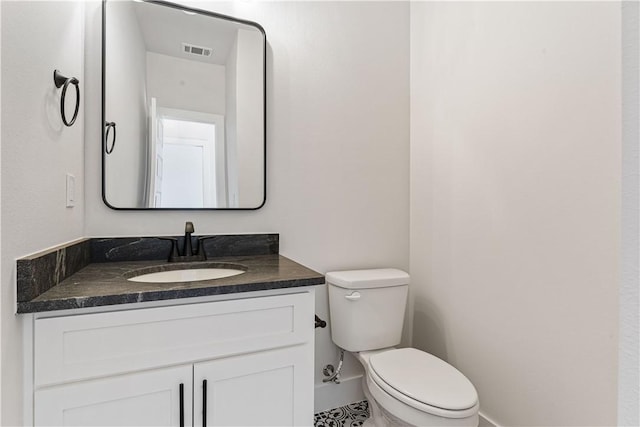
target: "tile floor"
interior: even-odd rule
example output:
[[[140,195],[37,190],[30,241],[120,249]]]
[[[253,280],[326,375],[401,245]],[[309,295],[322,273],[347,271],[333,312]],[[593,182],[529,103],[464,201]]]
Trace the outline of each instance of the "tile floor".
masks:
[[[328,410],[314,415],[314,427],[357,427],[362,426],[363,422],[369,417],[368,401],[364,400],[359,402],[354,403],[341,407]]]

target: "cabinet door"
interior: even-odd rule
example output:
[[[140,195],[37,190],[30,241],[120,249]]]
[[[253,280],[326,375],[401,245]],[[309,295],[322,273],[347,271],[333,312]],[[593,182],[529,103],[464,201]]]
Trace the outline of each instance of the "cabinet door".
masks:
[[[194,426],[278,426],[311,425],[313,418],[313,346],[308,344],[200,363],[194,365]]]
[[[35,412],[34,425],[39,426],[150,426],[192,426],[192,365],[178,367],[94,380],[85,381],[42,389],[35,392]]]

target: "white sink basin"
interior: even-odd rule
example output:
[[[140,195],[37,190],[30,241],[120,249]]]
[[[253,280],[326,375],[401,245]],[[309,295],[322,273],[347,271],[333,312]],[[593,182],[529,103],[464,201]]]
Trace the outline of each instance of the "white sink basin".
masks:
[[[181,269],[143,274],[126,279],[135,282],[154,283],[188,282],[216,279],[235,276],[246,272],[243,270],[228,268],[194,268],[190,269]]]

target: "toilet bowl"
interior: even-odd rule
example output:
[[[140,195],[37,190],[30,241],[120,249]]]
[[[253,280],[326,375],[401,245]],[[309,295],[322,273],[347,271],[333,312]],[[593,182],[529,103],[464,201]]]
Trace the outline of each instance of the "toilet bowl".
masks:
[[[444,361],[430,354],[414,348],[394,348],[400,341],[405,310],[409,277],[406,272],[395,269],[374,269],[331,272],[326,274],[329,296],[332,339],[336,345],[353,353],[364,367],[363,390],[369,402],[371,416],[364,425],[377,427],[398,426],[477,426],[479,405],[477,392],[471,382],[458,370]]]
[[[357,360],[363,365],[365,372],[363,379],[363,391],[369,402],[371,416],[366,425],[380,427],[403,426],[477,426],[479,405],[476,390],[467,378],[452,366],[434,356],[416,349],[410,348],[395,349],[395,348],[355,353]]]

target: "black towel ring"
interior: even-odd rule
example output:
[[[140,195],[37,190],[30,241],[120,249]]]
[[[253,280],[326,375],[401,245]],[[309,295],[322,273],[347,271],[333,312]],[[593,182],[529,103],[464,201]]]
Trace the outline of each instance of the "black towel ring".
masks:
[[[115,146],[116,140],[116,123],[114,122],[106,122],[105,127],[106,127],[105,138],[105,150],[106,154],[110,154],[112,153]],[[111,147],[109,149],[108,143],[109,137],[109,133],[112,128],[113,130],[113,135]]]
[[[68,78],[62,75],[58,70],[54,70],[54,82],[56,87],[58,88],[62,87],[61,104],[60,102],[61,115],[63,123],[68,127],[72,126],[75,122],[79,111],[80,99],[79,79],[72,77]],[[65,113],[65,100],[67,88],[71,84],[75,85],[76,95],[76,104],[74,113],[71,121],[67,121]]]

